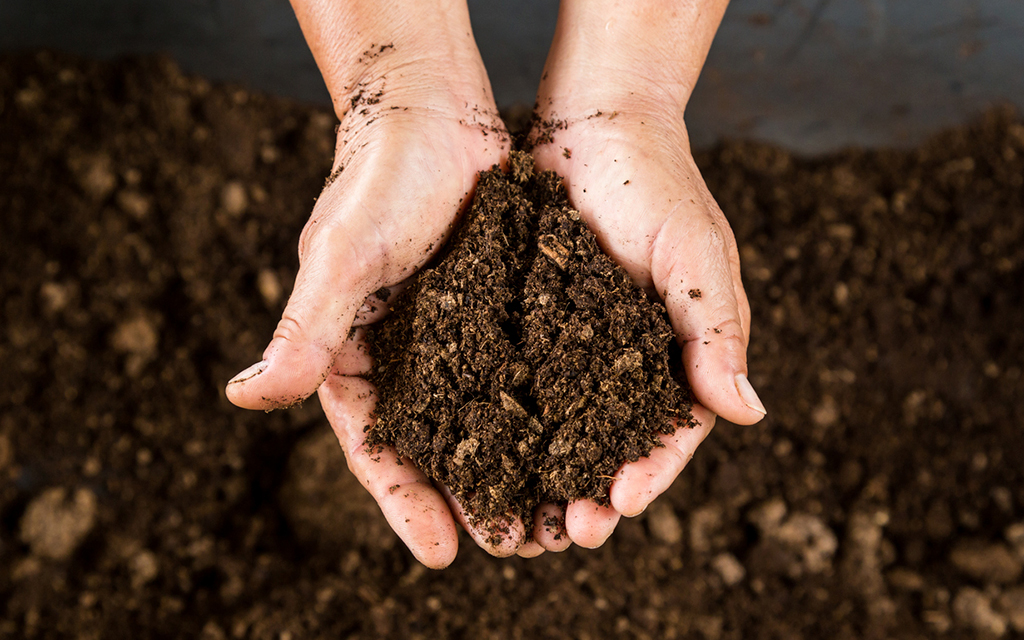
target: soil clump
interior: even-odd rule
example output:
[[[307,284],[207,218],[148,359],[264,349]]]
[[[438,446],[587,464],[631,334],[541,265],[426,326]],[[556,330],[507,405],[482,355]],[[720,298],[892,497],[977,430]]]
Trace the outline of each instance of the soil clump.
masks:
[[[560,178],[552,172],[535,173],[531,155],[513,150],[508,174],[497,167],[481,174],[472,205],[437,264],[423,271],[396,299],[391,314],[369,338],[376,365],[371,378],[378,387],[377,422],[369,431],[369,444],[392,444],[433,479],[448,486],[473,517],[485,521],[503,520],[509,513],[528,519],[539,502],[563,503],[585,497],[606,505],[613,473],[625,462],[639,459],[660,443],[656,436],[689,425],[691,401],[687,384],[672,374],[680,355],[663,305],[653,300],[601,251],[596,239],[567,200]]]

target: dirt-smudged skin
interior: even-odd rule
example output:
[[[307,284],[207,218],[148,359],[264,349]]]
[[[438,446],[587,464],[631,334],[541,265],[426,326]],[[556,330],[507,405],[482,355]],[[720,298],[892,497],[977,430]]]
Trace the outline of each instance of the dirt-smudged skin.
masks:
[[[510,513],[526,517],[538,503],[590,498],[605,503],[612,474],[624,463],[646,455],[658,442],[657,436],[691,420],[689,389],[673,375],[669,364],[677,353],[664,308],[631,282],[627,274],[600,251],[596,239],[567,201],[558,175],[534,172],[530,156],[513,151],[508,175],[497,168],[483,174],[472,206],[444,257],[394,303],[394,313],[372,337],[377,365],[374,380],[379,387],[378,421],[367,437],[372,444],[393,444],[435,480],[449,486],[476,517],[486,520]]]

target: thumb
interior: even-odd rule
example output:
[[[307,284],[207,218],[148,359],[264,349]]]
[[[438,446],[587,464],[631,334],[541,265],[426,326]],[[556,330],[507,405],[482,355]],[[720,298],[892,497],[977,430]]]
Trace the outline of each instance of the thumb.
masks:
[[[311,396],[328,376],[336,356],[347,337],[356,314],[366,297],[374,288],[372,261],[356,248],[348,229],[338,228],[320,228],[318,235],[300,240],[300,266],[293,291],[262,360],[238,374],[227,384],[226,395],[232,403],[243,408],[265,410],[288,407]],[[304,235],[310,235],[308,225]]]
[[[664,298],[671,323],[683,347],[683,363],[689,383],[698,402],[724,419],[737,424],[754,424],[768,413],[747,378],[746,352],[749,332],[749,309],[740,279],[738,254],[734,240],[723,215],[719,213],[704,233],[694,233],[678,218],[667,223],[659,233],[652,256],[652,274],[655,285]],[[705,215],[696,218],[706,220]]]

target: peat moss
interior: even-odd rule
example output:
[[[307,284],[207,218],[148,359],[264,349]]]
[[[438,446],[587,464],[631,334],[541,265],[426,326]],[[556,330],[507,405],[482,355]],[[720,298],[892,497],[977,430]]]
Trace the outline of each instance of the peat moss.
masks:
[[[508,174],[496,167],[481,174],[473,203],[442,258],[396,299],[392,313],[371,338],[377,365],[373,378],[380,392],[376,421],[367,438],[371,444],[392,444],[435,480],[448,486],[476,518],[490,520],[509,513],[526,517],[539,502],[561,503],[586,497],[606,504],[611,477],[623,463],[639,459],[660,443],[657,437],[691,421],[691,399],[686,383],[672,374],[679,355],[664,307],[632,282],[627,273],[602,252],[593,233],[570,206],[559,177],[552,172],[535,173],[531,156],[513,151]]]

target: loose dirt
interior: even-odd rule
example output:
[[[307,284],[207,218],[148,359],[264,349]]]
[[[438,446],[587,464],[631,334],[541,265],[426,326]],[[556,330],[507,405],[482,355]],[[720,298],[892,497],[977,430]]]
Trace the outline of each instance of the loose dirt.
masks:
[[[507,175],[498,166],[481,175],[472,205],[438,265],[426,269],[392,306],[393,312],[371,338],[376,365],[372,378],[378,387],[377,423],[368,431],[370,444],[393,444],[431,477],[449,487],[475,520],[494,523],[512,514],[531,522],[532,511],[541,502],[561,503],[585,497],[606,505],[612,476],[623,463],[639,459],[660,443],[656,436],[689,426],[691,401],[686,383],[672,377],[679,356],[663,305],[651,299],[599,249],[596,239],[569,204],[559,177],[551,172],[534,174],[532,156],[513,150]]]
[[[409,556],[350,473],[315,401],[272,415],[237,410],[222,397],[223,383],[261,351],[295,278],[297,236],[332,164],[334,119],[324,111],[184,76],[166,61],[150,59],[104,63],[36,53],[0,58],[0,617],[0,638],[437,638],[974,638],[983,633],[1024,634],[1024,378],[1024,122],[1003,109],[909,151],[851,151],[809,161],[756,142],[730,142],[698,155],[698,164],[736,231],[752,310],[751,378],[770,413],[754,428],[719,424],[677,482],[640,517],[624,521],[603,548],[544,555],[534,560],[492,559],[463,537],[459,558],[445,572],[426,571]],[[58,521],[65,535],[47,532]]]

